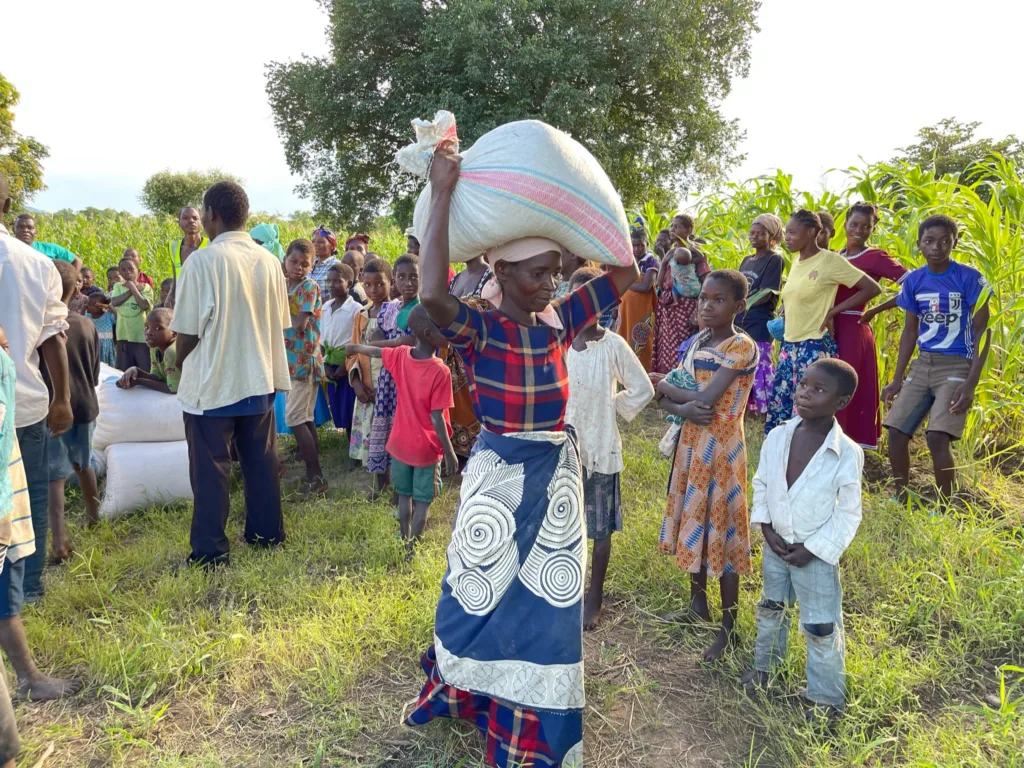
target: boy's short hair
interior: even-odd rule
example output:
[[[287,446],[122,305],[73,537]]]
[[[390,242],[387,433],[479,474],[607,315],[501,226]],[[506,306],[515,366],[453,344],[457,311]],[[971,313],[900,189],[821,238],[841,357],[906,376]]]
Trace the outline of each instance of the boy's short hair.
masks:
[[[154,318],[159,321],[161,321],[166,325],[170,323],[173,319],[173,310],[167,307],[161,306],[153,309],[147,314],[147,321]]]
[[[349,249],[344,252],[342,256],[342,260],[349,257],[357,264],[364,263],[371,258],[378,258],[376,257],[370,257],[369,254],[365,255],[361,251]]]
[[[203,198],[203,206],[217,214],[227,227],[231,229],[241,229],[249,217],[249,201],[246,193],[240,185],[231,181],[222,181],[214,184],[205,191]]]
[[[83,273],[88,272],[94,274],[94,270],[91,268],[87,266],[83,266],[80,270],[80,274],[85,274]]]
[[[77,286],[77,282],[79,275],[79,270],[71,263],[64,261],[56,260],[52,262],[60,275],[62,284],[62,299],[69,298],[74,292]]]
[[[115,266],[110,266],[106,269],[106,273],[108,276],[113,272],[118,272],[119,270],[119,266],[117,265],[113,265]]]
[[[421,304],[417,304],[410,312],[407,322],[407,326],[410,332],[419,340],[427,341],[424,336],[427,331],[431,330],[438,331],[437,327],[430,318],[425,307]]]
[[[673,217],[673,220],[679,220],[686,227],[691,230],[695,229],[695,222],[694,217],[688,214],[682,213]]]
[[[363,274],[374,273],[383,275],[390,282],[392,278],[392,272],[391,267],[384,259],[371,259],[366,261],[363,268]]]
[[[166,278],[161,281],[161,290],[165,286],[172,287],[174,283],[174,278]]]
[[[341,279],[350,282],[354,282],[355,277],[354,272],[350,266],[341,262],[333,264],[328,270],[328,273],[333,272],[339,273]]]
[[[414,254],[406,253],[397,258],[393,266],[393,270],[397,270],[400,266],[406,266],[410,265],[418,267],[419,259]]]
[[[118,270],[122,265],[128,264],[132,266],[133,268],[138,269],[138,266],[132,258],[128,257],[124,257],[119,261]]]
[[[926,217],[920,224],[918,230],[918,240],[920,240],[925,230],[932,228],[941,228],[954,237],[958,237],[959,232],[957,222],[949,216],[941,214]]]
[[[801,209],[791,214],[790,219],[795,221],[806,227],[814,229],[819,232],[823,229],[823,225],[819,214],[806,209]]]
[[[820,221],[821,229],[833,232],[836,232],[835,220],[832,214],[826,211],[818,211],[817,215]]]
[[[286,256],[290,254],[294,249],[315,258],[315,250],[311,241],[305,238],[297,238],[290,242],[286,250]]]
[[[575,290],[581,286],[592,280],[602,276],[602,272],[599,268],[590,266],[585,266],[579,268],[573,272],[569,279],[569,283],[570,291]]]
[[[825,373],[837,383],[839,397],[852,396],[855,392],[859,382],[856,370],[849,364],[837,358],[825,358],[812,363],[811,367],[817,368]]]
[[[747,298],[749,287],[747,279],[741,272],[733,269],[718,269],[709,273],[705,279],[705,282],[713,279],[727,283],[730,287],[736,300],[742,300]]]
[[[110,304],[110,298],[104,291],[95,291],[89,294],[88,299],[90,303],[94,301],[100,304]]]

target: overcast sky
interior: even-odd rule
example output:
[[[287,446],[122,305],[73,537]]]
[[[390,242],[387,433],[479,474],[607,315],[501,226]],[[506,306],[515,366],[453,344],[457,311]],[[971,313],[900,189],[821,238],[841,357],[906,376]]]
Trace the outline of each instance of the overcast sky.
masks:
[[[22,92],[14,126],[50,147],[45,178],[49,188],[31,203],[45,210],[93,206],[141,211],[137,195],[148,174],[164,169],[220,167],[244,178],[254,209],[288,213],[308,206],[294,191],[300,180],[289,175],[264,92],[264,64],[326,53],[325,14],[316,0],[277,1],[198,0],[158,3],[117,0],[33,0],[30,23],[6,30],[0,50],[0,70]],[[747,135],[741,149],[748,157],[734,175],[738,180],[779,167],[793,173],[800,186],[820,188],[826,169],[891,157],[895,148],[912,143],[917,129],[949,116],[982,122],[984,135],[1024,134],[1024,115],[1017,88],[1024,3],[1017,0],[928,0],[860,0],[856,3],[821,0],[764,0],[752,49],[750,77],[736,82],[723,107],[726,116],[738,118]]]

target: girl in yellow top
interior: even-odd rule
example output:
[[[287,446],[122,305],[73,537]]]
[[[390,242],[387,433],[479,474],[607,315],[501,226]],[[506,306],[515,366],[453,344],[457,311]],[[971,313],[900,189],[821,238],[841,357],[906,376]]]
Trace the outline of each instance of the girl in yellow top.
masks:
[[[833,334],[833,318],[842,312],[872,299],[882,291],[877,283],[837,253],[821,249],[816,241],[823,227],[818,214],[807,210],[799,210],[791,216],[785,231],[786,248],[795,256],[781,294],[785,313],[785,329],[769,403],[765,432],[794,417],[796,387],[806,368],[817,360],[835,356],[837,349]],[[848,300],[833,306],[839,285],[858,289]]]

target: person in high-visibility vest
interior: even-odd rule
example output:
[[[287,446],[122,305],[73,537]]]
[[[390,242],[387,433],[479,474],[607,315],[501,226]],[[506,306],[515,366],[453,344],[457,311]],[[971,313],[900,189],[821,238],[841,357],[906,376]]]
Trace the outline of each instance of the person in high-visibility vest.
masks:
[[[208,245],[207,239],[203,231],[199,209],[192,206],[186,206],[179,213],[178,225],[183,235],[182,239],[171,240],[162,247],[158,256],[158,263],[162,268],[165,264],[170,266],[175,282],[168,297],[168,306],[173,309],[176,290],[176,278],[186,260],[193,252]]]

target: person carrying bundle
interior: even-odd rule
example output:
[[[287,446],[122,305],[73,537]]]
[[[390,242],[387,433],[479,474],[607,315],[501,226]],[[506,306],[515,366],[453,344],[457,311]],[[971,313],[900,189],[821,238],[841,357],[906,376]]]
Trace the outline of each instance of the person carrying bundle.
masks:
[[[435,640],[421,662],[428,679],[406,724],[419,725],[441,716],[473,720],[487,739],[485,754],[492,765],[582,766],[582,603],[587,544],[583,521],[582,470],[575,432],[564,423],[568,394],[567,354],[572,341],[637,281],[640,272],[630,254],[625,216],[619,201],[616,219],[605,214],[614,251],[603,256],[622,264],[554,302],[563,246],[576,251],[577,242],[562,243],[529,233],[485,251],[495,277],[482,294],[497,309],[479,310],[449,294],[447,284],[450,254],[449,226],[457,231],[453,202],[463,160],[445,140],[434,155],[430,170],[429,217],[423,230],[420,299],[430,317],[464,360],[482,430],[466,469],[435,622]],[[518,148],[535,137],[542,151],[552,146],[562,153],[586,151],[541,124],[516,123]],[[522,675],[530,675],[538,685],[521,686]],[[489,213],[512,220],[513,209]],[[611,184],[597,176],[593,186]],[[460,253],[471,258],[470,243]],[[470,152],[486,144],[484,136]]]

